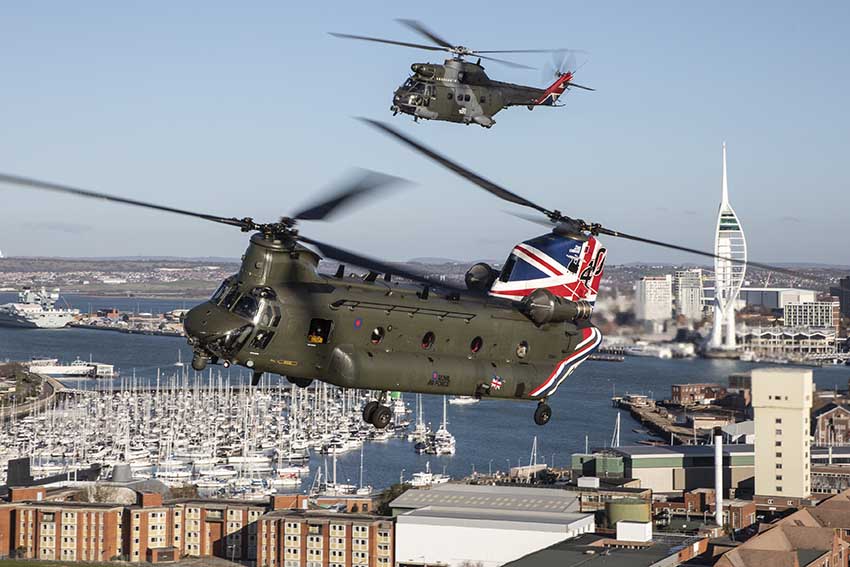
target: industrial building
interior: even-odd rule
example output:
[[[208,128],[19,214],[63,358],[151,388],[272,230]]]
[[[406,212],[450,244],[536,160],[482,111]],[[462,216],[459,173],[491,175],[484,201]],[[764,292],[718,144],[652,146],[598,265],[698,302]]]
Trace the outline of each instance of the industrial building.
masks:
[[[487,486],[446,484],[425,489],[409,490],[390,503],[396,522],[396,560],[399,565],[434,565],[459,566],[467,562],[480,563],[485,567],[496,567],[548,546],[595,530],[594,514],[579,513],[579,500],[576,493],[567,490],[505,486]]]
[[[625,477],[640,480],[642,488],[650,488],[654,492],[677,492],[699,488],[709,488],[714,486],[714,446],[705,445],[644,446],[640,445],[615,448],[610,450],[622,457]],[[753,445],[739,444],[723,446],[723,485],[729,491],[746,490],[751,489],[754,467],[755,454]]]
[[[741,327],[737,330],[740,349],[750,351],[759,356],[774,358],[786,358],[790,355],[803,357],[810,355],[835,353],[836,344],[836,333],[834,329],[802,327]]]
[[[810,414],[813,397],[812,370],[795,368],[766,368],[752,370],[752,400],[755,422],[755,501],[759,504],[779,509],[798,506],[811,495],[810,460]]]

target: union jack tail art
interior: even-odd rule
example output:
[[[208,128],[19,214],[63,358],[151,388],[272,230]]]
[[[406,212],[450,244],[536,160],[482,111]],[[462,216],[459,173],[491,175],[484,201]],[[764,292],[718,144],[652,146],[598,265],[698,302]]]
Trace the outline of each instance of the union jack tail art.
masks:
[[[550,233],[515,245],[499,276],[490,289],[491,295],[519,301],[537,289],[546,289],[555,295],[573,301],[583,300],[593,305],[597,295],[604,268],[606,250],[593,235],[584,240],[573,239],[554,233]]]

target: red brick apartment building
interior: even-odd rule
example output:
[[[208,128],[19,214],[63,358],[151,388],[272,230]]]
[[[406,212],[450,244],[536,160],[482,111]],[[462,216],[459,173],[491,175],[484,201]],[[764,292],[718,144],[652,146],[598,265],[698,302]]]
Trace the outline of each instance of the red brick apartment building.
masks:
[[[306,510],[275,510],[261,517],[259,521],[259,545],[256,557],[258,567],[389,567],[394,565],[394,525],[391,519],[360,514],[345,514],[321,512]]]
[[[391,519],[363,514],[306,511],[308,504],[304,495],[278,496],[266,502],[212,499],[182,499],[163,502],[161,494],[138,492],[135,505],[48,501],[44,488],[11,488],[8,502],[0,503],[0,557],[14,556],[30,559],[65,561],[106,561],[121,559],[132,562],[162,562],[187,556],[200,557],[214,556],[234,560],[250,561],[266,567],[295,567],[295,562],[284,558],[297,553],[302,567],[375,567],[392,564],[393,526]],[[345,510],[371,510],[375,503],[366,497],[323,501],[327,505],[335,505]],[[296,552],[287,544],[295,534],[300,546]],[[317,557],[325,562],[307,561]],[[299,526],[296,533],[290,524]]]

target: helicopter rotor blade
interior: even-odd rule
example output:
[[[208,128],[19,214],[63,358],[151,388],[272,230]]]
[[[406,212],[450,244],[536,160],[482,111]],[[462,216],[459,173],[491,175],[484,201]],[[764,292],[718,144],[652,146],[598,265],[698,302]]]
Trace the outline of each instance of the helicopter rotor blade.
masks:
[[[322,255],[340,262],[357,266],[385,274],[391,274],[417,282],[425,285],[443,288],[458,292],[469,293],[467,289],[451,285],[444,282],[433,280],[425,276],[391,264],[330,245],[299,234],[299,240],[314,246],[320,251]]]
[[[342,209],[352,205],[356,201],[368,196],[373,196],[390,185],[396,183],[407,182],[401,178],[369,170],[361,170],[357,176],[345,184],[340,190],[336,191],[324,200],[308,207],[293,215],[294,220],[327,220]]]
[[[568,87],[573,87],[578,88],[589,91],[595,91],[596,89],[577,84],[570,81],[568,81],[567,84]]]
[[[366,118],[360,118],[366,123],[394,137],[415,150],[421,153],[492,194],[506,201],[534,209],[550,217],[553,212],[480,176],[442,155],[399,132],[390,126],[382,122]]]
[[[479,52],[473,52],[473,56],[474,55],[482,59],[491,61],[499,63],[513,68],[524,69],[534,69],[534,67],[529,66],[517,63],[510,61],[489,56],[479,55]]]
[[[421,49],[436,51],[446,51],[446,48],[422,44],[377,38],[373,37],[339,33],[333,32],[329,32],[329,35],[340,38],[353,39],[375,42]]]
[[[732,263],[744,265],[751,267],[770,271],[804,279],[811,279],[810,276],[791,270],[763,263],[746,260],[740,260],[733,258],[723,256],[701,250],[652,239],[629,234],[599,226],[591,227],[593,232],[610,236],[639,242],[656,246],[672,249],[706,257],[728,261]]]
[[[243,230],[252,230],[258,226],[250,219],[229,218],[212,215],[131,199],[64,185],[18,176],[0,173],[0,183],[35,189],[50,191],[106,201],[150,209],[193,217],[224,224],[238,227]]]
[[[452,49],[456,47],[444,39],[437,35],[427,28],[420,22],[416,20],[406,19],[397,19],[398,22],[408,27],[437,44],[445,48]]]

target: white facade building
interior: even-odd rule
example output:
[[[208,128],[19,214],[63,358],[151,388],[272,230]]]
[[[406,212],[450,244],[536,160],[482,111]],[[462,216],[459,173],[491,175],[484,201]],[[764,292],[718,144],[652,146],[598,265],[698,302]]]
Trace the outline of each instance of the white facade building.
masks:
[[[747,253],[745,237],[738,218],[729,202],[726,161],[726,147],[724,142],[722,149],[722,170],[721,201],[717,221],[714,254],[720,257],[715,257],[715,287],[714,324],[709,345],[713,349],[736,349],[735,316],[735,305],[745,277]]]
[[[810,464],[810,425],[809,418],[813,400],[812,370],[791,368],[783,369],[753,369],[752,376],[752,404],[755,420],[755,494],[758,502],[763,498],[779,499],[782,505],[794,505],[787,500],[807,498],[811,495]]]
[[[839,307],[839,302],[816,302],[790,303],[785,305],[783,311],[783,317],[785,326],[792,327],[805,327],[828,328],[837,329],[840,305]]]
[[[640,279],[637,283],[636,288],[635,307],[636,319],[643,321],[661,322],[669,320],[672,315],[672,279],[670,275],[662,276],[647,276]]]
[[[676,307],[676,314],[684,317],[689,320],[701,320],[703,315],[703,303],[704,299],[703,286],[703,278],[702,269],[697,268],[674,272],[673,288]]]
[[[484,567],[496,567],[570,538],[595,531],[595,523],[593,514],[498,510],[480,508],[427,507],[402,514],[396,518],[396,562],[400,564],[437,564],[455,567],[480,564]]]

